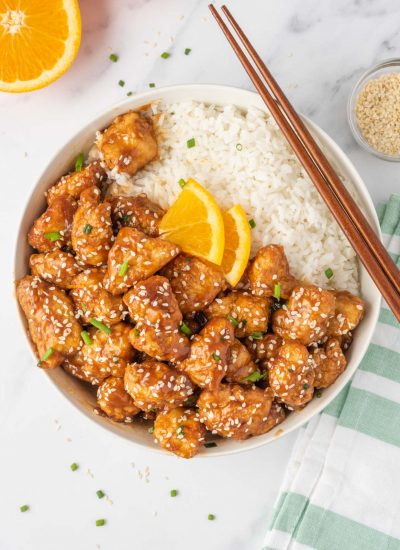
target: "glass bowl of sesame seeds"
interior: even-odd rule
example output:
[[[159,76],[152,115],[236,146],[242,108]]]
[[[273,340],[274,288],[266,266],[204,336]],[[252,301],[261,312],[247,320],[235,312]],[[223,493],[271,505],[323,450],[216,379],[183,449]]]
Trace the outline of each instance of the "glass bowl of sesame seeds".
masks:
[[[394,58],[382,62],[365,72],[355,85],[349,99],[348,106],[348,118],[350,127],[357,142],[367,151],[382,159],[390,161],[400,161],[400,58]]]

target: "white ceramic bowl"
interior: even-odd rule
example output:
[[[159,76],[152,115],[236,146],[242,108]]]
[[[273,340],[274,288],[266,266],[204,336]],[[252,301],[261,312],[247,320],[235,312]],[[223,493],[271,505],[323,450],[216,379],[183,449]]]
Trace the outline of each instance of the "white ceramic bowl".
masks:
[[[127,111],[161,98],[167,103],[190,99],[216,104],[234,104],[244,109],[253,106],[266,110],[264,105],[258,94],[231,87],[208,85],[184,85],[153,90],[128,99],[109,109],[92,120],[67,142],[50,161],[44,170],[27,202],[16,243],[15,264],[15,278],[19,279],[28,273],[28,260],[32,250],[27,243],[26,235],[35,218],[39,216],[45,208],[44,192],[62,175],[73,167],[76,156],[82,151],[87,152],[93,143],[96,131],[104,128],[118,115]],[[321,398],[313,399],[303,410],[293,413],[280,425],[266,434],[243,441],[220,439],[216,448],[202,448],[198,456],[205,457],[230,454],[258,447],[269,443],[301,426],[326,407],[352,377],[369,345],[378,316],[380,304],[380,295],[363,266],[360,263],[360,278],[362,295],[367,305],[365,318],[358,329],[353,343],[347,354],[348,365],[346,370],[331,387],[324,391]],[[98,425],[122,437],[149,449],[166,453],[155,444],[147,431],[148,426],[144,423],[122,424],[115,423],[108,419],[94,414],[95,392],[86,385],[59,368],[51,371],[38,371],[38,375],[45,375],[69,402]],[[308,127],[338,171],[350,181],[356,194],[357,200],[377,234],[380,233],[379,224],[372,201],[361,178],[348,158],[329,136],[309,120],[304,119]],[[19,308],[22,329],[27,332],[26,320]],[[27,341],[33,350],[33,346],[27,336]]]

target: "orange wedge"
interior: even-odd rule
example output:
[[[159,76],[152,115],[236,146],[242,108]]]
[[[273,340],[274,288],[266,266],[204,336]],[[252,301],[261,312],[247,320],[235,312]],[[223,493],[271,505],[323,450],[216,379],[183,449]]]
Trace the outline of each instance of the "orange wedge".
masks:
[[[184,252],[207,260],[218,265],[222,262],[225,241],[224,234],[224,224],[221,212],[213,196],[203,187],[193,179],[189,179],[179,196],[169,209],[161,221],[159,230],[162,237],[180,246]]]
[[[225,232],[225,248],[221,266],[224,272],[225,278],[232,287],[236,286],[240,280],[247,266],[250,254],[251,240],[251,234],[250,227],[243,209],[240,205],[235,205],[229,210],[222,213],[223,217]]]
[[[75,58],[79,48],[81,35],[81,23],[79,7],[77,0],[0,0],[0,49],[1,53],[0,74],[0,91],[11,92],[26,92],[41,88],[49,84],[61,76],[68,68]]]

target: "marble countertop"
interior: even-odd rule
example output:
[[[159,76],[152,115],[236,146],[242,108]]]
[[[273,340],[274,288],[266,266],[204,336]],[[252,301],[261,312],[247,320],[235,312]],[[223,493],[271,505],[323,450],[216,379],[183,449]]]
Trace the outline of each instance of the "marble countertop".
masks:
[[[156,550],[163,548],[170,550],[243,550],[260,548],[268,521],[297,434],[291,434],[263,448],[230,457],[185,461],[146,452],[97,428],[62,399],[34,365],[16,318],[12,287],[12,268],[15,239],[23,206],[46,162],[69,137],[99,111],[126,97],[127,91],[139,92],[147,89],[150,82],[160,86],[185,83],[219,83],[251,89],[249,81],[209,14],[206,0],[82,0],[83,36],[80,51],[71,69],[57,82],[47,88],[30,94],[0,96],[0,147],[2,160],[1,241],[2,258],[1,289],[2,381],[0,385],[0,550]],[[387,199],[390,193],[400,189],[398,165],[380,160],[364,153],[351,137],[346,118],[346,103],[351,87],[361,72],[380,60],[400,55],[400,35],[398,31],[400,4],[395,0],[359,0],[268,2],[264,0],[230,0],[229,5],[296,107],[327,131],[348,154],[362,176],[375,202]],[[94,526],[96,518],[107,518],[107,525],[101,528]],[[119,54],[119,62],[111,63],[108,58],[111,51]],[[19,505],[30,504],[30,512],[20,514]],[[165,49],[173,54],[167,61],[159,57]],[[109,498],[100,500],[95,495],[102,488]],[[71,472],[70,463],[79,462],[79,471]],[[171,488],[179,491],[178,498],[169,497]],[[216,514],[216,521],[207,521],[208,513]],[[191,48],[190,56],[183,55],[184,48]],[[125,88],[118,85],[119,79],[126,81]]]

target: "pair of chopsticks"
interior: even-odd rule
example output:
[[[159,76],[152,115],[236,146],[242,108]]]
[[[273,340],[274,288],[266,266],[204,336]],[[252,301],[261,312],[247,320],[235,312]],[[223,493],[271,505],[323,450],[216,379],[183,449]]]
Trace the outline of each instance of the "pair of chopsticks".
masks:
[[[390,256],[334,170],[270,72],[226,6],[222,6],[221,10],[233,28],[257,69],[258,73],[214,6],[210,3],[209,8],[267,107],[325,202],[392,311],[400,322],[400,273]]]

